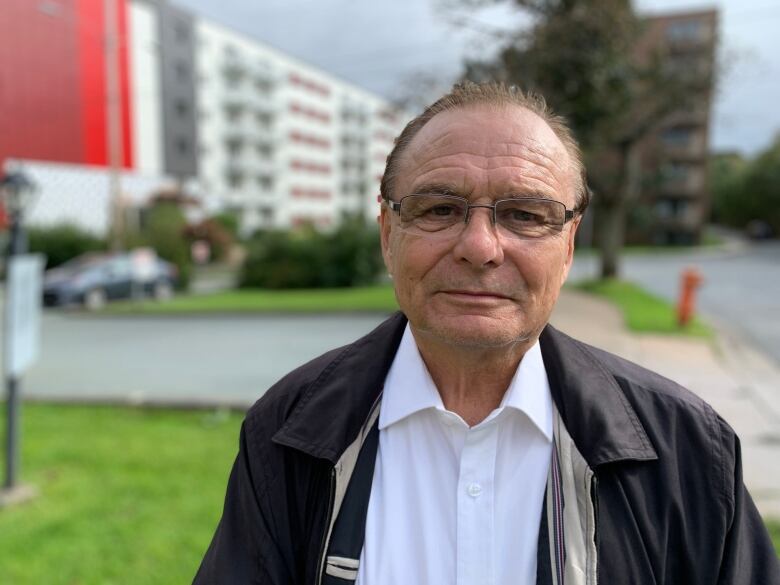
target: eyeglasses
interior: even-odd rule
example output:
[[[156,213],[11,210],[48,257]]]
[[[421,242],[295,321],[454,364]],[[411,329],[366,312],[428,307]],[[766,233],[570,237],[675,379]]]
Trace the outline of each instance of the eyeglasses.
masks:
[[[402,198],[400,202],[385,199],[391,210],[399,214],[401,230],[414,235],[433,238],[444,238],[457,236],[463,231],[470,218],[470,209],[475,208],[486,208],[491,210],[491,222],[511,238],[541,238],[561,231],[566,223],[574,218],[576,211],[566,209],[565,204],[551,199],[522,197],[498,200],[491,205],[473,205],[465,198],[450,195],[436,194],[414,194]]]

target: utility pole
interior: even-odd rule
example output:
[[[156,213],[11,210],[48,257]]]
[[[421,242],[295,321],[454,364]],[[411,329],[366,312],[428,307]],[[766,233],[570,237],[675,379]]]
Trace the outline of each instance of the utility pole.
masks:
[[[119,16],[117,0],[104,0],[105,16],[105,34],[106,92],[108,141],[109,184],[109,216],[111,249],[116,252],[122,249],[123,223],[121,201],[121,170],[124,158],[123,145],[122,110],[120,68],[120,59]]]

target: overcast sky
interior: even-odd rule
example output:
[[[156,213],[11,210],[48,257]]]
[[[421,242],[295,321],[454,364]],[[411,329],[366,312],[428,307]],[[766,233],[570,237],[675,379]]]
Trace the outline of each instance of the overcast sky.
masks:
[[[488,55],[496,42],[485,30],[510,30],[524,23],[508,4],[466,15],[466,28],[453,23],[452,12],[444,7],[450,0],[172,0],[177,4],[269,44],[367,89],[395,100],[413,91],[416,76],[437,79],[446,85],[456,76],[464,56]],[[710,4],[688,3],[683,0],[639,0],[636,4],[643,13],[716,7],[720,10],[720,60],[726,67],[725,77],[721,81],[715,106],[712,145],[714,150],[739,150],[749,155],[766,147],[780,130],[780,5],[777,0],[721,0]]]

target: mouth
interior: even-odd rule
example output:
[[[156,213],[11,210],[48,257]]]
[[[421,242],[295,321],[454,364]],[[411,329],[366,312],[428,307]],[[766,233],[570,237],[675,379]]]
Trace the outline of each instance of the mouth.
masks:
[[[442,290],[440,292],[454,298],[457,298],[463,300],[477,301],[482,300],[509,300],[511,297],[492,291],[470,290],[451,289],[449,290]]]

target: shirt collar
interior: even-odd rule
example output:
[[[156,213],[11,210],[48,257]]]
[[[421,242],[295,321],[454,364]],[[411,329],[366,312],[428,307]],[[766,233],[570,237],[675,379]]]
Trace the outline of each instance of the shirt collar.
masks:
[[[430,408],[437,408],[444,409],[442,401],[437,389],[421,357],[408,322],[398,349],[385,381],[379,418],[379,429],[381,430],[417,412]]]
[[[383,429],[425,409],[433,408],[444,410],[442,400],[436,387],[419,352],[409,325],[407,324],[395,358],[386,377],[379,420],[379,430]],[[546,438],[551,442],[553,433],[551,392],[538,340],[524,355],[498,409],[510,408],[524,413]]]

